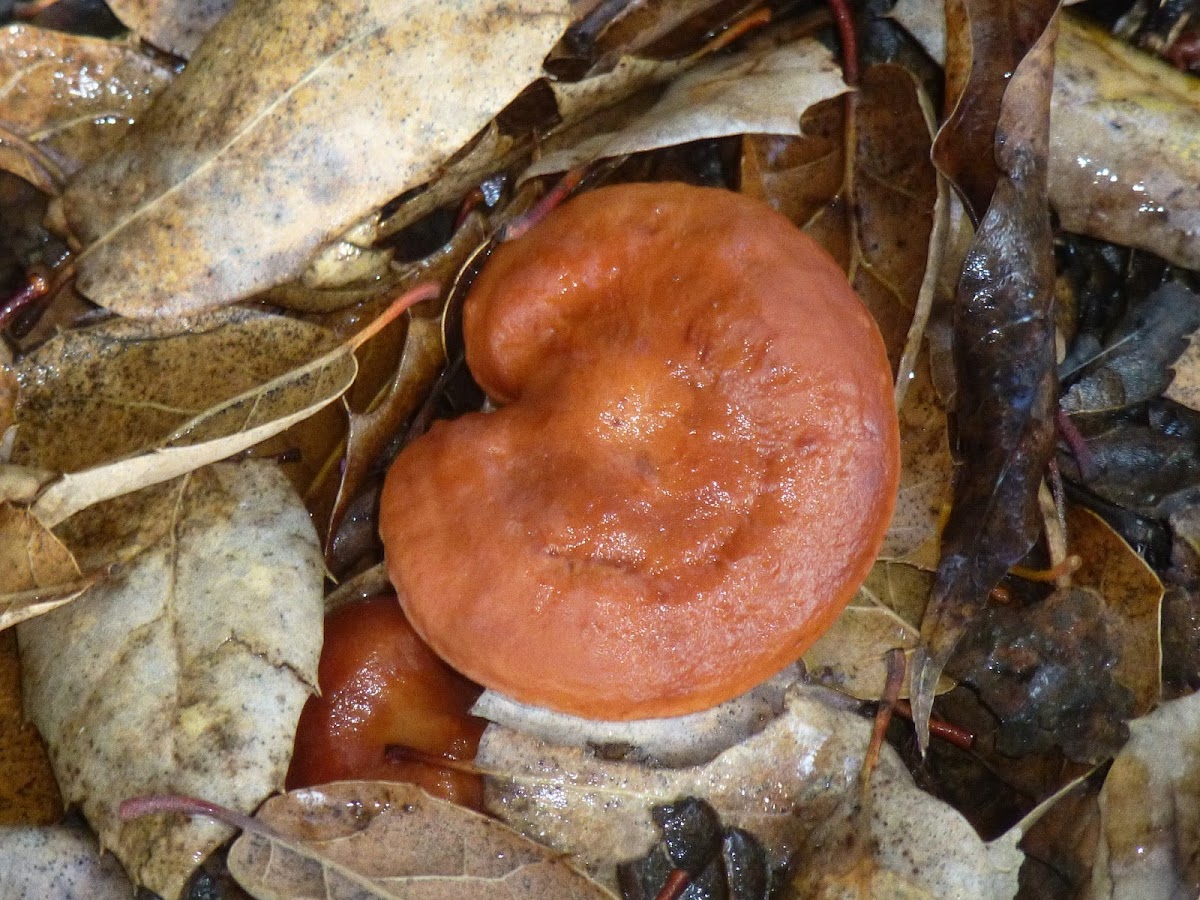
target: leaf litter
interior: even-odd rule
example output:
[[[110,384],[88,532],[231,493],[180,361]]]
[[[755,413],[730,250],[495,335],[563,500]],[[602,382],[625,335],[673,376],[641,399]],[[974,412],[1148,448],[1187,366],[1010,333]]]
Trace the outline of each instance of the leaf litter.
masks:
[[[746,137],[741,142],[742,190],[758,191],[773,202],[793,202],[804,179],[819,174],[810,195],[800,195],[801,202],[810,202],[809,213],[796,217],[802,221],[815,220],[827,245],[850,269],[866,274],[877,283],[859,288],[875,300],[873,307],[885,325],[891,321],[889,347],[896,362],[903,358],[912,362],[912,380],[907,379],[907,364],[898,393],[904,397],[901,409],[905,437],[904,483],[899,511],[887,547],[869,583],[870,597],[863,596],[849,611],[843,626],[857,618],[868,625],[865,629],[850,627],[841,636],[831,631],[831,650],[815,665],[812,675],[823,674],[858,696],[876,698],[881,676],[880,662],[890,645],[911,646],[913,626],[924,610],[930,573],[938,567],[939,544],[945,542],[951,555],[962,548],[961,531],[953,521],[944,539],[941,532],[948,508],[953,469],[950,455],[949,428],[956,426],[957,450],[962,451],[963,409],[971,409],[980,386],[980,367],[959,368],[957,390],[945,377],[945,324],[938,319],[954,302],[947,301],[944,287],[933,303],[947,304],[947,309],[935,309],[928,332],[922,317],[926,314],[935,275],[945,282],[946,267],[937,268],[938,245],[949,238],[937,229],[945,200],[926,161],[929,131],[924,125],[930,118],[929,103],[921,97],[916,78],[892,62],[869,67],[878,70],[880,86],[865,78],[855,114],[858,142],[852,146],[854,165],[846,167],[843,99],[826,103],[822,108],[808,112],[801,123],[802,135],[789,137]],[[321,235],[298,238],[296,231],[289,238],[292,248],[303,244],[306,249],[281,267],[272,263],[269,282],[282,286],[272,292],[284,302],[310,309],[332,309],[380,294],[394,287],[402,277],[387,243],[397,239],[398,229],[416,224],[418,219],[442,205],[456,203],[479,180],[502,168],[523,168],[532,146],[547,133],[569,149],[586,127],[572,132],[572,117],[586,118],[592,112],[605,107],[616,123],[638,104],[621,105],[634,89],[651,85],[650,93],[666,100],[677,87],[653,87],[677,82],[678,73],[688,71],[694,80],[740,57],[737,55],[697,65],[695,61],[636,61],[619,50],[603,52],[605,66],[617,65],[613,72],[596,76],[600,80],[591,95],[587,80],[578,82],[578,90],[570,82],[550,81],[558,112],[567,111],[559,125],[539,125],[517,138],[485,120],[505,104],[504,100],[491,101],[491,109],[470,131],[448,142],[431,160],[424,186],[402,196],[404,189],[378,190],[370,201],[350,196],[340,208],[337,222],[315,217]],[[1171,515],[1178,542],[1187,541],[1184,514],[1189,509],[1192,488],[1180,488],[1193,467],[1185,450],[1196,425],[1183,413],[1156,397],[1162,391],[1166,367],[1174,365],[1180,392],[1193,365],[1186,356],[1178,361],[1174,357],[1182,335],[1187,334],[1187,305],[1177,292],[1168,321],[1160,324],[1172,340],[1150,340],[1150,334],[1160,334],[1153,322],[1118,324],[1107,332],[1090,327],[1078,331],[1069,318],[1059,318],[1060,357],[1085,361],[1073,384],[1089,383],[1088,392],[1081,389],[1067,403],[1085,400],[1073,410],[1081,421],[1090,414],[1098,421],[1083,425],[1082,445],[1063,445],[1059,457],[1068,480],[1066,490],[1082,493],[1085,502],[1098,507],[1124,532],[1141,518]],[[1162,588],[1156,574],[1140,562],[1109,526],[1073,506],[1067,506],[1066,547],[1084,561],[1064,587],[1061,574],[1056,589],[1019,588],[1017,604],[1054,611],[1058,602],[1075,609],[1082,635],[1088,627],[1102,631],[1105,662],[1096,664],[1103,670],[1106,689],[1123,690],[1128,696],[1120,702],[1093,704],[1090,709],[1099,716],[1095,721],[1120,724],[1147,711],[1159,700],[1158,668],[1156,664],[1161,636],[1156,625]],[[45,426],[45,434],[37,450],[21,456],[29,449],[19,442],[16,466],[10,463],[5,471],[10,499],[20,502],[5,509],[14,514],[14,521],[25,521],[42,541],[54,525],[69,555],[77,557],[84,572],[107,571],[115,558],[105,541],[101,552],[89,550],[87,541],[71,542],[69,536],[84,528],[89,518],[116,501],[70,488],[68,506],[37,505],[43,472],[70,472],[68,464],[43,466],[39,458],[69,460],[74,453],[85,459],[95,443],[101,445],[95,457],[85,464],[98,484],[115,473],[122,474],[121,466],[143,454],[146,447],[151,458],[163,452],[152,449],[171,433],[171,421],[155,421],[147,410],[147,421],[151,424],[135,428],[132,447],[112,449],[112,436],[122,429],[106,427],[112,412],[97,414],[94,428],[69,432],[72,414],[59,412],[65,432],[88,436],[53,446],[57,424]],[[1184,85],[1162,69],[1142,68],[1140,58],[1110,45],[1111,40],[1070,23],[1064,25],[1065,34],[1088,41],[1084,48],[1067,49],[1070,37],[1063,39],[1058,48],[1059,82],[1064,71],[1081,81],[1079,89],[1101,99],[1090,105],[1134,112],[1154,104],[1139,98],[1172,96],[1169,121],[1187,121],[1187,92],[1174,89]],[[370,439],[354,451],[354,464],[346,467],[347,475],[337,473],[338,453],[327,450],[318,468],[334,476],[326,476],[326,485],[340,482],[347,496],[368,481],[386,433],[409,415],[419,383],[426,383],[436,356],[428,356],[420,377],[402,374],[405,370],[397,349],[394,364],[368,379],[362,366],[349,380],[355,383],[354,415],[373,418]],[[954,137],[940,144],[939,161],[956,180],[978,215],[987,205],[983,202],[992,191],[993,177],[988,171],[991,159],[991,112],[978,119],[955,119],[957,131],[946,132]],[[1142,243],[1168,256],[1176,252],[1171,249],[1171,229],[1183,220],[1166,221],[1162,216],[1154,224],[1165,228],[1146,227],[1146,219],[1124,216],[1116,193],[1103,195],[1098,184],[1077,186],[1068,199],[1055,196],[1056,154],[1062,153],[1052,130],[1050,141],[1050,196],[1065,217],[1103,210],[1120,228],[1130,222],[1142,222],[1135,230],[1148,239]],[[999,96],[995,94],[995,74],[1003,68],[989,51],[977,53],[975,69],[949,67],[947,88],[952,97],[962,93],[974,99],[989,98],[983,108]],[[189,109],[201,119],[214,87],[226,83],[210,74],[190,90],[194,106],[179,104],[165,114],[162,123],[136,127],[158,140],[175,129],[164,124],[172,115],[184,119]],[[996,546],[988,546],[978,555],[996,558],[983,561],[997,570],[997,580],[1010,562],[1037,565],[1041,557],[1038,548],[1029,559],[1021,560],[1032,528],[1020,528],[1020,539],[996,538]],[[914,884],[901,864],[872,869],[873,891],[884,896],[929,896],[928,885]],[[992,887],[980,887],[981,892],[995,888],[996,896],[1011,896],[1015,890],[1016,829],[1002,842],[996,842],[992,861],[1007,860],[993,867],[1001,873]],[[307,415],[313,411],[294,397],[283,404],[297,411],[299,420],[272,441],[271,449],[259,448],[259,452],[290,454],[289,444],[309,446],[309,442],[291,439],[306,427],[314,432],[327,427]],[[820,827],[813,828],[812,847],[822,847],[821,841],[836,841],[839,830],[867,819],[842,804]],[[1172,684],[1185,683],[1188,678],[1185,641],[1173,638],[1170,643],[1162,633],[1161,652],[1164,654],[1164,671],[1172,671]],[[47,619],[78,614],[106,590],[110,581],[126,578],[126,568],[133,563],[116,552],[121,559],[108,581],[96,585],[73,603],[48,615]],[[757,112],[754,109],[739,128],[736,121],[724,123],[729,130],[722,132],[722,119],[731,113],[728,105],[717,109],[711,122],[677,132],[679,138],[739,133]],[[148,400],[166,407],[155,413],[191,412],[201,418],[227,400],[228,395],[199,388],[212,396],[193,407],[177,405],[174,398]],[[990,267],[997,258],[987,244],[987,222],[983,223],[982,242],[970,258],[986,289],[997,276]],[[1044,467],[1038,462],[1039,453],[1026,458],[1017,453],[1022,492],[1033,493],[1040,487]],[[163,284],[173,272],[156,272],[148,267],[162,258],[146,247],[146,262],[129,284],[138,290]],[[1136,153],[1164,161],[1157,171],[1165,171],[1164,179],[1183,170],[1171,158],[1172,146],[1140,146],[1124,159],[1137,158]],[[221,457],[226,446],[217,440],[185,464],[189,479],[202,479],[209,470],[196,467]],[[796,858],[811,859],[815,882],[827,889],[846,874],[834,864],[831,868],[825,855]],[[1076,741],[1074,748],[1083,756],[1099,758],[1116,751],[1119,738],[1107,743],[1095,737]],[[1034,220],[1020,212],[1012,220],[1018,242],[1043,234]],[[1088,478],[1082,470],[1071,466],[1079,462],[1073,456],[1080,447],[1090,450],[1103,478]],[[151,181],[157,176],[169,195],[177,183],[181,192],[191,187],[193,176],[150,172]],[[122,178],[110,177],[111,201],[127,204],[131,185]],[[330,353],[348,354],[339,342],[340,332],[332,322],[321,340]],[[311,361],[312,352],[279,364],[279,375],[286,382],[291,372]],[[117,494],[145,486],[145,472],[138,473],[114,487]],[[1029,783],[1039,782],[1038,796],[1062,783],[1050,775],[1030,777]],[[644,121],[650,133],[671,113],[670,103]],[[1186,629],[1186,599],[1190,595],[1176,591],[1175,614]],[[206,67],[220,69],[222,63],[206,62],[205,49],[194,58],[191,71],[203,72]],[[1040,772],[1050,772],[1048,754],[1023,756],[1030,766],[1041,766]],[[1066,701],[1041,705],[1052,716],[1064,716],[1072,708]],[[775,727],[769,723],[725,753],[738,751]],[[524,77],[526,82],[512,86],[511,96],[539,75],[540,56]],[[138,315],[159,314],[168,308],[155,301],[139,306]],[[1144,474],[1155,452],[1163,460],[1154,482]],[[26,405],[17,408],[23,426],[16,433],[18,442],[32,420]],[[1021,368],[1011,355],[997,354],[994,363],[1002,371],[1005,366]],[[433,349],[428,335],[420,337],[423,326],[418,326],[413,349]],[[994,35],[975,33],[978,48],[993,47]],[[54,390],[47,390],[47,423],[53,422]],[[232,318],[242,315],[273,317],[273,312],[226,311]],[[178,379],[185,392],[201,384],[186,375]],[[21,507],[32,501],[43,519],[40,523]],[[251,366],[262,365],[262,351],[245,353]],[[258,287],[238,287],[228,297],[258,293]],[[696,14],[705,4],[685,5],[684,18]],[[148,207],[157,207],[153,187],[146,189]],[[1162,133],[1160,124],[1142,128],[1147,136]],[[83,372],[86,353],[80,353],[72,365]],[[1094,119],[1079,127],[1089,135],[1096,132]],[[844,757],[829,756],[834,765],[854,758],[850,751]],[[1121,161],[1120,189],[1131,164]],[[130,327],[119,321],[87,328]],[[687,122],[691,107],[686,105],[676,110]],[[334,426],[334,438],[326,440],[326,447],[336,447],[338,426]],[[1045,506],[1037,517],[1037,528],[1049,527],[1043,518]],[[871,804],[870,818],[881,815],[879,803]],[[1184,578],[1182,561],[1172,570],[1177,578]],[[278,151],[269,144],[254,151],[270,154]],[[1037,191],[1032,192],[1028,212],[1037,207]],[[39,627],[40,620],[22,625],[22,632]],[[1080,337],[1100,336],[1090,348]],[[883,816],[890,816],[891,800],[882,804]],[[174,472],[158,468],[157,475],[170,479]],[[955,251],[948,252],[949,270],[954,270]],[[1044,371],[1040,366],[1027,367],[1032,377]],[[210,788],[195,786],[194,793],[213,794]],[[921,226],[915,232],[912,226],[914,208]],[[511,772],[493,772],[494,779],[502,781]],[[131,371],[123,389],[139,379]],[[141,139],[143,156],[147,156],[148,136]],[[232,70],[241,64],[237,59],[223,64]],[[969,329],[957,335],[960,350]],[[139,217],[141,198],[130,206]],[[258,228],[257,233],[275,235],[271,228]],[[237,259],[245,261],[244,248],[238,247]],[[1011,588],[1019,579],[1008,578],[1003,584]],[[75,330],[61,336],[62,341],[70,341]],[[986,488],[987,476],[974,476]],[[970,80],[983,74],[985,85]],[[962,20],[957,21],[960,38],[964,34]],[[664,778],[681,770],[662,770]],[[310,497],[310,512],[320,506]],[[173,323],[165,322],[164,340]],[[1047,280],[1035,279],[1039,291]],[[369,555],[356,565],[370,565]],[[1048,421],[1048,414],[1039,414],[1039,422]],[[996,181],[1002,194],[1005,188],[1003,180]],[[971,847],[980,845],[972,832]],[[172,885],[178,881],[178,873],[171,873]],[[1098,231],[1100,226],[1089,223],[1086,228]],[[856,750],[861,753],[866,741],[860,741]],[[338,503],[345,510],[347,501],[344,496]],[[1111,239],[1120,232],[1102,232]],[[1145,185],[1147,191],[1157,190],[1157,185]],[[63,384],[72,383],[73,375],[64,378]],[[149,492],[167,490],[162,484]],[[1011,739],[1012,722],[1005,726]],[[936,880],[937,875],[926,873],[925,878]],[[937,844],[921,844],[925,851]],[[136,546],[139,538],[126,536]],[[652,844],[658,833],[648,833]],[[995,770],[1003,775],[1006,771],[1002,765]],[[308,474],[302,480],[316,484]],[[1119,315],[1114,315],[1110,322],[1119,323]],[[260,386],[264,379],[249,379]],[[978,104],[969,113],[979,114]],[[326,407],[327,418],[335,408]],[[963,516],[961,496],[958,515]],[[1129,147],[1117,141],[1123,152]],[[191,265],[192,259],[184,259],[182,264]],[[1036,704],[1027,711],[1038,713]],[[1020,747],[1019,752],[1029,752],[1029,747]],[[109,201],[99,198],[98,207]],[[129,302],[140,303],[140,295]],[[31,356],[18,361],[20,367]],[[1045,633],[1054,635],[1053,625]]]

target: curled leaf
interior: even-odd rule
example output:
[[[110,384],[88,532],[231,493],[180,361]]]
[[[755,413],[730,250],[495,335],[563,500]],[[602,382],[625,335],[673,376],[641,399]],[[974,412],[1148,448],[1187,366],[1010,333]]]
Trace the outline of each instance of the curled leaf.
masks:
[[[922,646],[915,658],[914,719],[922,749],[928,745],[927,723],[938,678],[955,645],[1004,573],[1027,553],[1041,528],[1037,492],[1056,440],[1053,413],[1057,393],[1054,350],[1052,238],[1046,196],[1046,160],[1057,4],[1040,3],[1041,24],[1034,29],[1029,18],[1035,11],[1022,5],[1016,10],[977,3],[971,8],[971,43],[958,53],[972,59],[1013,33],[1031,40],[1028,51],[999,95],[991,80],[967,82],[957,108],[964,111],[941,131],[934,150],[958,159],[977,152],[996,163],[992,176],[972,163],[951,170],[963,194],[979,209],[987,207],[963,269],[954,314],[957,408],[956,451],[963,465],[955,484],[954,504],[942,538],[942,554],[922,628]],[[992,137],[980,147],[977,132],[986,126],[977,109],[966,115],[966,106],[990,107],[997,106],[987,131]]]
[[[66,474],[42,490],[32,511],[50,527],[94,503],[174,477],[238,452],[281,431],[340,396],[351,385],[357,368],[352,349],[336,343],[325,329],[277,315],[233,309],[190,320],[150,323],[115,320],[58,336],[17,364],[20,387],[14,460]]]

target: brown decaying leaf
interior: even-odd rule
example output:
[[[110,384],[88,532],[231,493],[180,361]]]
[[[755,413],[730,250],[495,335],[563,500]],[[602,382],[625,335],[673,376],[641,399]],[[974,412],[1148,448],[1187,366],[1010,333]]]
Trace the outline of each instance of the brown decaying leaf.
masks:
[[[1130,724],[1131,738],[1111,766],[1100,796],[1101,832],[1093,866],[1091,883],[1085,896],[1090,900],[1140,900],[1144,898],[1191,898],[1200,893],[1200,728],[1200,692],[1167,703],[1153,713]]]
[[[7,503],[0,503],[0,631],[70,602],[98,580],[101,573],[84,576],[80,571],[70,551],[34,516],[26,510]]]
[[[63,805],[46,750],[35,727],[27,721],[22,707],[19,657],[15,631],[9,630],[0,634],[0,826],[12,827],[50,825],[59,821],[63,812]],[[0,862],[0,896],[11,896],[3,890],[4,873],[14,871],[13,867]]]
[[[201,793],[246,812],[283,784],[300,709],[314,687],[322,632],[322,563],[315,532],[301,503],[273,463],[251,461],[207,467],[177,480],[99,505],[73,517],[59,532],[85,568],[116,560],[122,563],[112,576],[75,603],[19,625],[26,709],[46,741],[66,802],[80,804],[91,825],[136,881],[173,900],[198,861],[230,836],[226,828],[210,823],[119,822],[115,807],[124,798],[149,793]],[[70,664],[64,666],[63,647],[71,647]]]
[[[58,336],[17,364],[21,393],[16,415],[19,427],[13,460],[68,474],[45,488],[32,509],[50,527],[94,503],[174,477],[247,448],[305,418],[343,393],[353,381],[357,364],[350,347],[337,344],[327,330],[281,316],[246,310],[226,310],[189,320],[148,323],[114,320]]]
[[[72,229],[87,246],[78,260],[78,286],[89,298],[125,316],[182,315],[226,304],[298,277],[315,251],[392,197],[425,182],[539,72],[543,57],[570,21],[562,0],[527,0],[519,5],[480,0],[458,4],[385,0],[343,0],[335,5],[315,0],[266,0],[237,6],[216,27],[186,68],[108,158],[82,172],[64,196],[64,209]]]
[[[790,859],[796,870],[824,871],[834,862],[830,847],[811,841],[817,830],[834,816],[848,816],[860,790],[857,774],[869,741],[870,722],[820,701],[821,689],[809,689],[790,695],[785,713],[757,734],[700,767],[655,770],[630,763],[601,761],[586,751],[544,744],[524,734],[493,726],[485,732],[477,762],[489,771],[487,808],[523,832],[570,856],[602,879],[610,879],[616,862],[642,857],[660,838],[648,811],[652,806],[691,795],[709,801],[726,825],[744,828],[761,840],[774,868]],[[957,812],[916,788],[896,754],[885,745],[871,784],[875,812],[870,838],[879,867],[907,875],[934,895],[1011,899],[1022,854],[1006,844],[985,845]]]
[[[911,73],[897,65],[883,64],[865,69],[854,103],[854,128],[849,136],[856,146],[852,168],[845,165],[844,100],[829,100],[811,109],[801,121],[802,136],[794,139],[748,135],[743,143],[742,190],[769,202],[815,237],[839,262],[880,326],[894,368],[901,358],[924,278],[937,191],[935,174],[929,162],[930,132],[929,110]]]
[[[569,897],[581,900],[615,900],[613,895],[575,870],[554,853],[485,816],[432,797],[412,785],[383,782],[342,782],[270,798],[256,816],[278,836],[246,831],[229,852],[229,869],[239,883],[260,900],[292,900],[297,897],[416,898],[423,900],[465,900],[484,897],[500,900],[556,900]]]
[[[13,172],[48,194],[59,194],[65,179],[109,150],[175,74],[170,67],[139,49],[135,43],[74,35],[23,25],[11,25],[0,29],[0,127],[11,133],[0,132],[0,168]]]
[[[1092,511],[1071,505],[1067,512],[1067,525],[1071,551],[1079,555],[1082,563],[1072,577],[1076,584],[1094,589],[1103,597],[1106,614],[1112,619],[1116,661],[1111,671],[1115,680],[1130,690],[1135,698],[1134,717],[1146,715],[1159,703],[1162,688],[1161,679],[1160,615],[1164,586],[1152,568],[1102,519]]]
[[[232,0],[113,0],[108,5],[115,16],[127,27],[141,38],[152,45],[173,54],[186,58],[193,54],[205,35],[234,4]]]
[[[675,80],[656,104],[616,132],[596,136],[539,159],[525,174],[525,178],[565,170],[591,161],[683,144],[692,141],[747,133],[800,134],[800,115],[815,103],[844,93],[847,88],[829,51],[814,39],[804,38],[780,47],[754,50],[705,62]]]
[[[113,854],[102,853],[94,837],[82,828],[62,827],[46,828],[0,828],[0,895],[8,900],[44,900],[48,898],[102,900],[127,900],[134,895],[134,888]]]
[[[993,97],[989,81],[974,95],[974,72],[955,108],[960,111],[935,142],[935,155],[965,182],[956,185],[984,215],[967,257],[954,310],[957,425],[952,442],[963,465],[956,480],[952,511],[942,536],[942,555],[922,629],[922,647],[916,653],[913,703],[919,743],[926,748],[934,686],[953,648],[1004,573],[1030,550],[1041,524],[1036,494],[1055,443],[1054,409],[1057,395],[1052,307],[1054,276],[1051,232],[1046,195],[1046,161],[1057,3],[1042,2],[1015,10],[981,2],[970,7],[972,33],[951,29],[949,61],[991,52],[992,42],[1031,41],[1001,96]],[[981,154],[995,165],[994,179],[961,165],[963,154]],[[994,102],[988,142],[980,146],[976,133],[986,125],[981,110]],[[1008,43],[995,62],[1002,65],[1013,47]]]

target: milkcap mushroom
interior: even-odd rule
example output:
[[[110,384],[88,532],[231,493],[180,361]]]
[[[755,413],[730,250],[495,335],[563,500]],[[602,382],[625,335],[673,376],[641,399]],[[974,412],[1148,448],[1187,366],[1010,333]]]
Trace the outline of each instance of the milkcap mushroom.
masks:
[[[386,476],[379,521],[389,572],[412,626],[443,659],[475,681],[520,701],[588,718],[622,720],[681,715],[716,705],[751,688],[792,663],[837,617],[865,577],[879,549],[896,500],[900,444],[887,353],[873,320],[829,254],[788,220],[758,201],[728,191],[675,184],[633,184],[587,192],[556,210],[524,236],[498,248],[469,292],[463,313],[467,364],[497,409],[438,423],[401,453]]]

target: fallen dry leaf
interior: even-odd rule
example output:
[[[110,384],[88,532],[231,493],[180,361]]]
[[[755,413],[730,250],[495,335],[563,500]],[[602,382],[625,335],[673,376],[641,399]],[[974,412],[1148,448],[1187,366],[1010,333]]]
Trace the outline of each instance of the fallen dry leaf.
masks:
[[[887,677],[886,654],[893,649],[902,649],[909,661],[918,643],[920,623],[932,583],[932,574],[912,566],[880,560],[874,566],[853,600],[834,623],[802,656],[810,678],[821,684],[863,700],[878,700],[882,697]],[[939,694],[953,688],[953,681],[944,677],[938,688]],[[899,696],[906,699],[911,693],[907,678]]]
[[[185,71],[106,159],[82,172],[63,197],[67,220],[86,248],[78,260],[78,286],[87,297],[120,314],[137,317],[186,314],[226,304],[296,278],[316,251],[387,200],[434,177],[443,163],[540,72],[541,61],[570,20],[565,2],[529,0],[518,6],[485,0],[454,4],[342,0],[340,4],[277,2],[238,5],[217,25]]]
[[[928,351],[923,351],[918,358],[898,412],[901,438],[901,476],[895,511],[880,552],[880,559],[905,563],[932,571],[936,568],[940,552],[941,531],[950,508],[953,488],[954,464],[949,445],[947,412],[933,382]]]
[[[65,827],[24,828],[0,827],[0,895],[7,900],[85,900],[129,900],[135,890],[113,854],[102,853],[93,835],[81,828]]]
[[[433,900],[467,900],[484,897],[500,900],[614,900],[610,893],[575,870],[554,853],[483,815],[432,797],[412,785],[383,782],[344,782],[292,792],[268,800],[256,817],[278,835],[273,838],[256,831],[243,833],[230,850],[228,867],[239,883],[260,900],[292,900],[297,897],[426,898]]]
[[[847,798],[859,790],[858,776],[872,724],[854,714],[828,706],[810,689],[790,695],[785,713],[759,733],[699,767],[657,770],[623,762],[602,761],[584,750],[547,745],[521,733],[493,726],[485,733],[476,762],[488,771],[488,809],[512,826],[570,857],[602,880],[612,880],[614,864],[644,856],[660,837],[649,812],[652,806],[691,796],[708,801],[726,825],[745,828],[762,842],[774,869],[792,858],[800,871],[829,863],[831,847],[809,843],[831,816],[846,814]],[[916,788],[898,756],[885,745],[871,786],[879,816],[872,819],[872,838],[880,866],[912,878],[936,896],[1012,898],[1021,854],[1005,844],[992,853],[957,812]]]
[[[107,5],[118,19],[135,34],[152,45],[173,54],[186,58],[192,55],[205,35],[234,5],[233,0],[112,0]]]
[[[1068,506],[1067,525],[1071,551],[1079,555],[1082,564],[1073,577],[1074,583],[1094,589],[1103,599],[1105,613],[1112,621],[1116,659],[1111,671],[1112,677],[1131,692],[1134,698],[1133,717],[1145,716],[1159,703],[1162,689],[1161,674],[1160,617],[1164,586],[1156,573],[1111,526],[1093,512],[1082,507]]]
[[[354,380],[356,364],[352,348],[337,343],[326,329],[281,316],[241,309],[216,312],[196,319],[145,323],[116,319],[58,336],[16,364],[20,387],[14,461],[66,474],[43,490],[32,509],[42,522],[51,527],[90,505],[177,476],[250,447],[283,430],[339,397]]]
[[[247,812],[283,784],[300,709],[314,687],[322,632],[322,565],[315,530],[293,490],[272,462],[212,465],[181,478],[94,507],[72,518],[59,532],[85,568],[103,561],[122,563],[112,576],[73,604],[19,625],[26,709],[45,739],[66,801],[80,804],[91,825],[138,883],[174,900],[197,862],[230,836],[226,828],[210,823],[119,822],[115,807],[125,798],[148,793],[202,793]],[[70,665],[64,665],[63,647],[72,647]]]
[[[1200,802],[1200,692],[1165,704],[1155,712],[1130,724],[1131,738],[1112,764],[1100,795],[1101,831],[1087,896],[1091,900],[1143,900],[1147,898],[1191,898],[1200,893]]]
[[[0,631],[73,600],[95,581],[95,577],[84,578],[70,551],[34,516],[27,511],[8,503],[0,503]]]
[[[170,66],[139,49],[134,42],[81,36],[24,25],[10,25],[0,30],[0,168],[14,173],[48,194],[58,195],[68,177],[109,150],[146,109],[155,95],[175,76]]]
[[[775,48],[746,52],[705,62],[675,80],[656,104],[615,132],[596,136],[537,160],[522,178],[562,171],[591,161],[678,145],[696,140],[748,133],[799,135],[801,114],[816,102],[845,93],[847,88],[829,51],[814,39],[806,38]]]

